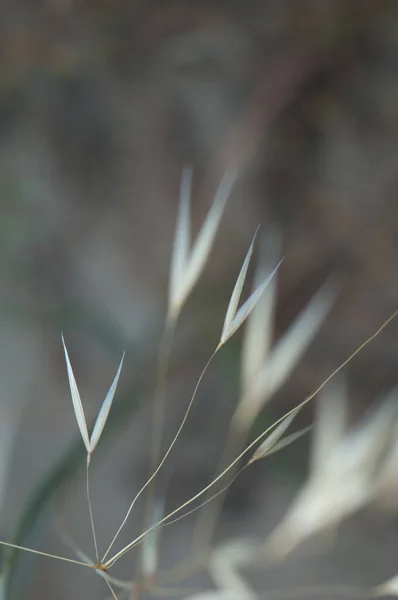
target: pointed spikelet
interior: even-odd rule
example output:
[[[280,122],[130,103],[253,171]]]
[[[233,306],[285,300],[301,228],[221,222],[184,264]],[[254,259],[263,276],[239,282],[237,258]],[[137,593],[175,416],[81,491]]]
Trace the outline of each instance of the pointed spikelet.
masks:
[[[229,302],[219,344],[219,348],[226,343],[242,324],[250,314],[254,308],[267,287],[270,283],[275,275],[282,261],[280,261],[277,265],[265,279],[254,291],[238,310],[239,303],[251,257],[257,232],[256,231],[242,266]]]
[[[90,454],[90,444],[86,420],[80,396],[74,375],[67,350],[63,335],[62,336],[62,340],[64,351],[71,394],[73,406],[76,418],[81,435],[88,454]]]
[[[276,453],[292,444],[312,430],[312,424],[306,427],[285,437],[272,446],[272,448],[267,452],[266,456]]]
[[[248,318],[243,339],[242,356],[242,379],[243,397],[247,394],[258,374],[266,363],[271,346],[272,341],[277,283],[277,274],[270,282],[267,288],[262,295]],[[271,265],[275,265],[280,255],[280,238],[275,231],[268,231],[262,240],[259,259],[254,280],[253,291],[263,282],[272,270]]]
[[[119,367],[112,384],[105,398],[97,417],[90,439],[90,453],[93,453],[98,443],[106,423],[112,404],[118,383],[124,359],[125,353],[124,353],[121,360]]]
[[[367,505],[375,496],[378,480],[383,470],[386,452],[397,418],[397,405],[394,399],[388,399],[352,430],[337,436],[321,464],[315,463],[316,469],[311,472],[307,481],[297,496],[283,521],[271,536],[267,546],[272,555],[282,558],[299,544],[320,531],[333,527]],[[316,427],[321,426],[325,433],[329,423],[319,423],[319,418],[326,418],[330,411],[319,411]],[[333,420],[329,425],[336,432],[336,424]]]
[[[334,302],[337,290],[328,283],[320,289],[272,350],[268,361],[259,375],[256,385],[258,395],[270,397],[284,384],[300,360],[322,325]]]
[[[289,427],[293,421],[299,411],[295,410],[286,416],[273,430],[265,439],[261,444],[256,450],[251,458],[247,464],[251,464],[256,461],[261,459],[268,455],[272,451],[274,447],[280,440],[283,435]]]
[[[190,251],[190,208],[192,184],[192,169],[186,167],[183,172],[180,193],[180,205],[176,229],[171,263],[169,293],[168,319],[175,320],[200,276],[209,256],[227,201],[236,178],[236,172],[228,171],[223,178],[217,190],[211,207],[205,219],[195,242]]]
[[[258,414],[286,381],[322,325],[332,305],[336,295],[336,287],[329,283],[322,287],[274,347],[271,347],[273,326],[274,309],[276,294],[276,277],[273,277],[249,316],[245,332],[242,356],[242,393],[234,417],[234,424],[244,435],[249,430]],[[263,278],[270,272],[269,260],[264,257],[257,270],[256,280],[261,273]],[[274,234],[268,244],[268,252],[274,257],[279,246],[279,239]]]
[[[99,412],[92,432],[91,437],[89,437],[87,425],[83,407],[77,385],[72,368],[64,339],[62,334],[62,341],[64,350],[70,388],[73,406],[78,426],[89,458],[92,455],[98,443],[106,423],[113,401],[121,371],[125,354],[123,354],[118,370],[111,386],[107,394]]]

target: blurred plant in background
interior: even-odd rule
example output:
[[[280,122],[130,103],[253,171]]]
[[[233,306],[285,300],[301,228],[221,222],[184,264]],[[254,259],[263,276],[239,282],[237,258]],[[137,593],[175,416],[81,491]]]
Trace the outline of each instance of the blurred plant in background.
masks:
[[[76,429],[70,410],[59,332],[64,331],[89,424],[98,414],[97,396],[102,397],[124,349],[126,354],[119,400],[114,403],[94,461],[90,468],[101,548],[117,529],[119,518],[153,470],[154,456],[166,452],[182,420],[188,389],[192,389],[216,339],[239,263],[259,222],[261,227],[259,279],[285,255],[283,267],[247,324],[240,358],[240,332],[231,339],[208,370],[177,444],[147,492],[164,497],[166,513],[194,495],[251,440],[315,389],[398,305],[397,201],[397,7],[394,1],[351,0],[181,3],[69,0],[5,0],[0,7],[0,377],[2,382],[0,479],[4,480],[1,538],[65,554],[65,547],[52,526],[51,507],[79,532],[78,540],[90,540],[90,525],[83,510],[82,445],[69,446]],[[397,323],[393,323],[358,355],[346,371],[349,413],[338,441],[330,445],[329,469],[337,486],[342,484],[334,467],[353,447],[356,500],[351,506],[362,511],[345,524],[332,551],[305,563],[300,552],[267,572],[267,588],[310,583],[355,581],[370,586],[389,577],[395,568],[396,448],[388,425],[383,446],[372,427],[383,433],[384,396],[396,386]],[[309,435],[239,474],[230,489],[202,508],[195,537],[198,546],[238,537],[252,538],[261,527],[264,540],[286,512],[301,484],[304,499],[287,514],[298,514],[315,501],[320,483],[312,464],[306,484],[304,463]],[[169,360],[156,359],[167,302],[167,282],[181,168],[187,162],[194,168],[191,204],[192,238],[196,241],[221,181],[225,189],[235,181],[217,238],[201,282],[180,316],[175,335],[164,335],[162,357],[174,336]],[[66,566],[23,557],[14,578],[14,595],[29,587],[29,597],[98,596],[104,583],[84,572],[68,579]],[[163,568],[178,562],[191,542],[193,516],[161,531]],[[148,500],[120,535],[124,544],[139,534],[138,523],[153,521]],[[317,526],[314,520],[298,533],[293,516],[288,520],[291,546]],[[295,416],[298,433],[311,424],[310,408]],[[152,422],[152,398],[158,396],[166,418]],[[167,384],[154,389],[168,361]],[[189,243],[191,267],[201,254]],[[242,562],[240,540],[230,554]],[[366,426],[366,409],[380,426]],[[148,448],[150,431],[161,431]],[[56,488],[59,506],[48,502]],[[336,291],[328,276],[338,273]],[[230,471],[231,480],[242,465]]]
[[[343,438],[346,426],[347,400],[341,390],[323,397],[316,425],[313,455],[313,471],[282,523],[265,543],[258,537],[229,541],[213,549],[213,535],[225,491],[248,466],[294,443],[309,431],[309,427],[289,435],[285,435],[300,410],[325,388],[331,380],[393,320],[398,310],[308,397],[248,443],[247,438],[258,414],[289,376],[325,318],[331,306],[334,293],[330,286],[322,290],[291,326],[273,350],[271,346],[275,297],[274,283],[281,261],[273,269],[267,256],[259,265],[254,289],[245,302],[240,301],[253,251],[255,236],[244,261],[229,301],[219,341],[200,375],[176,433],[166,451],[162,454],[162,426],[167,415],[165,400],[170,354],[178,318],[209,257],[234,177],[224,179],[216,194],[211,208],[192,247],[190,240],[191,173],[186,169],[182,178],[179,211],[171,267],[169,300],[163,340],[159,347],[157,377],[153,406],[153,420],[149,476],[131,502],[124,517],[103,554],[98,543],[98,527],[89,476],[92,458],[108,422],[121,372],[124,356],[92,427],[88,427],[84,408],[63,336],[62,340],[74,413],[86,453],[85,489],[95,557],[94,561],[82,551],[64,525],[63,537],[76,553],[74,559],[21,545],[46,504],[73,466],[78,455],[72,448],[27,501],[12,542],[0,541],[5,548],[0,578],[2,598],[10,597],[18,552],[24,552],[90,569],[102,577],[113,598],[118,599],[120,591],[132,598],[155,594],[180,595],[166,584],[190,578],[197,572],[207,571],[216,589],[191,595],[189,591],[182,593],[188,598],[207,598],[254,599],[264,594],[263,589],[257,592],[240,573],[241,569],[279,559],[308,537],[336,525],[371,501],[396,472],[396,444],[394,438],[398,421],[398,406],[394,391],[372,418],[354,433]],[[157,477],[178,441],[192,410],[200,385],[217,354],[247,320],[248,321],[242,359],[243,391],[232,418],[220,464],[212,480],[202,489],[165,515],[166,498],[156,490]],[[188,554],[169,569],[161,569],[161,529],[199,512]],[[146,491],[147,507],[143,530],[115,553],[114,548],[134,511],[137,502]],[[113,566],[136,547],[141,554],[136,559],[135,576],[122,579],[113,575]],[[3,490],[7,482],[7,466],[10,441],[9,436],[2,436],[5,444],[1,482]],[[395,581],[393,577],[384,584],[375,587],[372,596],[394,592]],[[277,255],[276,238],[272,235],[267,245],[272,257]],[[214,493],[219,483],[224,486]]]

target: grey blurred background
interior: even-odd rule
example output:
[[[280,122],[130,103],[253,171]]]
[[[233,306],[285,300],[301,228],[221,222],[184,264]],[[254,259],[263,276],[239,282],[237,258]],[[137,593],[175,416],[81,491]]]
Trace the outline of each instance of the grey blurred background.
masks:
[[[342,289],[333,311],[293,377],[270,406],[272,416],[300,401],[398,307],[398,6],[395,1],[337,0],[264,0],[196,2],[117,0],[3,0],[0,6],[0,227],[1,535],[8,540],[33,487],[65,453],[77,433],[67,385],[60,335],[63,330],[88,416],[94,417],[124,350],[128,351],[120,386],[126,403],[136,404],[112,430],[93,469],[93,490],[102,546],[112,533],[129,501],[146,477],[150,404],[154,381],[154,358],[166,307],[168,274],[182,166],[188,162],[194,167],[193,227],[196,231],[207,211],[216,186],[228,166],[239,173],[205,276],[185,310],[179,329],[169,381],[166,439],[175,429],[189,394],[217,339],[231,288],[256,226],[280,228],[285,259],[280,273],[276,333],[278,337],[329,275],[338,274]],[[239,393],[239,335],[207,375],[195,409],[163,480],[171,508],[209,481],[229,415]],[[294,585],[322,581],[375,583],[393,572],[398,540],[394,518],[372,514],[351,526],[338,547],[320,557],[300,555],[266,579],[271,587],[289,579]],[[276,523],[306,468],[306,444],[273,470],[263,464],[235,485],[227,500],[219,534],[242,535],[263,528],[264,536]],[[378,394],[397,383],[398,325],[393,323],[348,368],[353,420]],[[20,588],[28,587],[28,598],[104,597],[107,591],[91,574],[46,559],[28,559],[21,565]],[[70,554],[55,528],[60,514],[85,551],[91,543],[83,491],[83,474],[77,469],[28,539],[31,545]],[[188,534],[183,521],[168,536],[168,560],[180,555]],[[133,520],[128,537],[141,523]]]

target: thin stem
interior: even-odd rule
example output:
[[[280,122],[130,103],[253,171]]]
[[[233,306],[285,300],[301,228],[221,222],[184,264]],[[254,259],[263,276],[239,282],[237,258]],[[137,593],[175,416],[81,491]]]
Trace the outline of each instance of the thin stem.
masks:
[[[197,394],[198,389],[203,378],[208,368],[215,356],[219,348],[218,346],[207,362],[197,382],[190,401],[180,425],[172,441],[163,458],[154,472],[137,494],[133,500],[120,526],[110,544],[102,560],[104,562],[115,542],[126,522],[137,500],[156,476],[164,464],[181,433],[182,430],[186,422]],[[153,526],[147,529],[144,535],[140,539],[140,540],[157,527],[160,523],[164,522],[165,518]]]
[[[186,579],[186,573],[191,574],[204,566],[205,562],[202,560],[203,552],[198,561],[198,555],[196,555],[196,561],[194,557],[179,563],[164,573],[164,577],[159,578],[159,574],[157,574],[157,581],[175,581],[175,573],[177,572],[179,578]],[[189,516],[199,510],[205,505],[209,503],[227,490],[233,483],[241,473],[249,465],[244,465],[222,489],[215,493],[200,504],[187,512],[159,526],[161,528],[169,526]],[[185,575],[181,578],[181,572]],[[140,544],[139,540],[136,545]]]
[[[175,583],[178,580],[185,579],[205,566],[210,554],[203,551],[195,553],[191,552],[187,558],[162,573],[158,573],[155,581],[165,583],[171,581]],[[161,525],[161,527],[166,527],[175,523],[187,517],[196,512],[206,505],[214,500],[225,492],[234,482],[237,478],[248,465],[244,465],[222,489],[210,496],[199,505],[185,513]]]
[[[97,562],[99,562],[99,556],[97,540],[96,532],[93,514],[92,507],[90,491],[89,478],[89,469],[91,456],[92,455],[88,454],[86,464],[86,494],[88,505],[89,514],[93,538],[96,557]]]
[[[224,497],[220,494],[217,501],[213,503],[200,513],[194,530],[192,547],[191,551],[194,556],[196,553],[205,552],[210,547],[216,524],[222,508]],[[249,433],[249,427],[242,431],[237,428],[236,423],[237,412],[239,407],[240,402],[232,420],[228,431],[226,444],[216,472],[222,469],[223,466],[232,460],[233,456],[239,449]],[[390,321],[396,316],[398,311],[396,311],[371,338],[367,339],[365,343],[360,346],[338,370],[342,368],[366,345],[375,338]],[[326,384],[338,371],[334,371],[326,380],[321,387]],[[209,504],[204,501],[203,506]],[[314,393],[318,393],[320,388]],[[229,487],[225,485],[225,490]]]
[[[81,561],[60,556],[33,549],[26,547],[2,541],[0,541],[0,545],[32,553],[38,555],[70,563],[90,568],[95,570],[95,565],[86,563]]]
[[[207,508],[200,512],[194,529],[191,550],[192,555],[200,554],[210,548],[216,525],[219,516],[222,508],[224,497],[223,493],[228,489],[245,467],[243,467],[234,475],[232,479],[221,491],[206,500],[200,505]],[[232,461],[233,457],[239,450],[242,446],[246,437],[246,432],[239,431],[235,425],[235,414],[230,424],[225,445],[215,473],[222,471],[221,470]],[[216,502],[209,504],[213,498],[217,498]]]
[[[175,509],[150,528],[146,530],[106,562],[103,564],[109,569],[114,563],[132,548],[142,541],[149,533],[166,522],[185,508],[202,496],[215,485],[230,471],[234,468],[247,452],[253,448],[258,443],[291,412],[298,409],[297,408],[293,409],[274,423],[251,443],[241,454],[204,488],[184,503]],[[304,402],[309,401],[309,397]]]
[[[377,331],[368,338],[345,360],[316,388],[317,389],[295,407],[290,410],[277,420],[247,446],[227,467],[204,488],[181,505],[164,517],[156,524],[142,533],[112,557],[104,564],[108,568],[110,567],[133,547],[139,543],[152,531],[170,519],[203,495],[209,490],[230,471],[237,465],[242,458],[287,417],[294,412],[302,408],[312,400],[327,384],[330,380],[346,366],[349,362],[381,333],[384,329],[398,314],[398,309],[377,329]],[[199,383],[204,373],[218,349],[218,346],[208,362],[198,382]],[[192,399],[187,411],[189,411],[193,401]],[[194,394],[196,393],[197,385]]]
[[[106,578],[105,581],[109,589],[114,600],[118,600],[118,598],[110,583]]]
[[[175,523],[180,520],[187,517],[192,514],[199,510],[227,491],[227,490],[234,482],[240,474],[248,465],[243,466],[226,485],[222,487],[222,489],[215,493],[210,496],[196,507],[164,524],[164,526],[168,526]]]

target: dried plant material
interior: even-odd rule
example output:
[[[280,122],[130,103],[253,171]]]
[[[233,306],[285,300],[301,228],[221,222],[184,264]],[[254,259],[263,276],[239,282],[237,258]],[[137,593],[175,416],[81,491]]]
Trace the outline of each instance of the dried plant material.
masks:
[[[397,575],[387,581],[374,589],[374,596],[398,596],[398,575]]]
[[[278,442],[267,452],[267,456],[276,453],[290,445],[305,435],[312,430],[312,424],[302,429],[287,436]]]
[[[270,453],[270,452],[274,447],[280,440],[280,439],[289,427],[295,418],[299,411],[296,410],[291,412],[274,428],[270,434],[261,444],[256,450],[253,455],[248,462],[248,466],[249,465],[263,458]]]
[[[187,263],[185,287],[187,296],[199,277],[208,258],[212,246],[228,199],[236,179],[236,175],[235,171],[229,170],[224,176],[216,192],[213,203],[198,235],[195,243],[192,249],[190,257]]]
[[[70,361],[63,335],[62,336],[62,340],[64,351],[71,394],[73,406],[76,418],[81,435],[88,454],[90,454],[90,443],[86,420],[80,396]]]
[[[273,277],[270,263],[275,264],[275,258],[279,258],[279,238],[273,231],[264,238],[260,248],[260,254],[253,285],[253,294],[261,288],[262,282],[267,282],[266,287],[258,297],[249,317],[244,337],[242,359],[242,377],[244,389],[250,387],[251,381],[266,360],[272,336],[273,313],[276,285],[276,271]],[[195,549],[210,545],[222,504],[221,494],[217,501],[206,507],[200,514],[195,528],[193,545]],[[246,428],[241,427],[241,416],[238,409],[243,405],[238,404],[238,408],[230,424],[224,447],[217,470],[222,469],[233,457],[235,452],[239,450],[247,432]],[[253,249],[254,239],[253,239],[234,288],[226,315],[221,341],[217,349],[223,344],[223,335],[232,335],[234,323],[241,293]],[[248,421],[245,405],[242,420]]]
[[[378,409],[374,410],[353,430],[345,433],[333,446],[322,462],[322,468],[311,472],[307,482],[297,496],[281,525],[274,532],[266,545],[266,550],[272,556],[281,558],[304,540],[319,532],[336,525],[370,502],[374,497],[377,486],[377,479],[382,471],[386,447],[394,429],[398,411],[398,404],[389,397]],[[320,426],[325,430],[327,423],[319,423],[319,418],[326,419],[326,412],[320,411],[316,426]],[[330,426],[335,428],[335,422]]]
[[[336,296],[336,291],[329,283],[321,288],[303,311],[296,319],[271,352],[268,362],[259,376],[256,384],[258,395],[270,397],[283,385],[305,352],[319,330],[331,308]]]
[[[180,204],[171,263],[169,294],[169,306],[168,315],[169,319],[175,320],[198,279],[207,261],[229,196],[236,177],[235,171],[228,171],[223,178],[217,190],[211,207],[194,244],[190,252],[190,209],[192,182],[192,169],[186,167],[183,171],[180,194]]]
[[[287,447],[308,433],[312,430],[312,424],[302,429],[289,435],[277,442],[268,449],[265,454],[257,457],[253,456],[248,465],[255,461],[269,456],[278,452]]]
[[[98,415],[90,439],[88,432],[87,424],[82,403],[78,389],[63,336],[62,341],[64,349],[71,395],[76,418],[83,441],[86,448],[88,457],[92,455],[98,443],[106,423],[116,390],[125,354],[123,354],[117,373],[101,407]]]
[[[303,311],[297,318],[273,349],[267,351],[261,364],[257,357],[250,369],[248,360],[255,355],[255,346],[256,342],[254,334],[249,334],[253,348],[249,349],[248,343],[244,348],[245,375],[243,390],[234,418],[235,423],[241,431],[246,432],[251,426],[258,414],[286,381],[322,325],[335,299],[336,292],[328,283],[318,292]],[[271,307],[274,291],[267,291],[261,299],[260,306],[254,309],[248,321],[248,327],[253,328],[252,320],[254,320],[256,327],[260,327],[260,316],[266,319],[265,330],[265,336],[270,336],[272,312],[270,307],[266,314],[267,306]],[[261,315],[257,315],[257,310],[261,311]]]
[[[125,355],[124,352],[117,372],[110,388],[105,398],[97,417],[90,439],[90,453],[93,453],[98,443],[102,433],[108,417],[112,404],[117,387],[123,363]]]
[[[272,341],[274,316],[277,284],[277,274],[272,279],[249,316],[245,329],[242,350],[242,378],[243,396],[248,391],[267,360]],[[264,236],[260,250],[260,254],[253,286],[253,291],[267,278],[272,269],[271,265],[275,264],[278,260],[280,255],[280,238],[275,231],[270,231]]]
[[[238,572],[238,568],[242,568],[250,564],[254,557],[254,548],[252,543],[244,540],[236,540],[227,543],[214,551],[209,561],[209,573],[215,584],[222,592],[232,594],[230,597],[242,600],[256,600],[256,595],[242,575]]]
[[[238,306],[241,295],[254,245],[256,233],[252,241],[244,261],[232,293],[226,314],[219,344],[219,348],[226,343],[242,324],[250,314],[254,308],[267,287],[270,283],[275,275],[282,261],[280,261],[277,265],[260,285],[254,291],[238,310]]]

